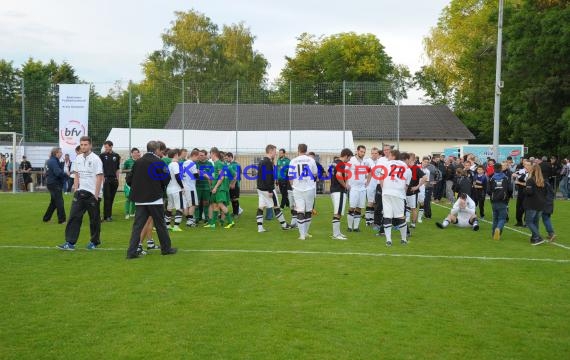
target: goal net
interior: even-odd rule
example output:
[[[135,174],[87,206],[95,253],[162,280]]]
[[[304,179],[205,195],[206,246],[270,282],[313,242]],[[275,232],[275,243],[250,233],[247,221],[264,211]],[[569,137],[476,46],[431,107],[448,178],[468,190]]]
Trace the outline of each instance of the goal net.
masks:
[[[20,171],[20,164],[24,155],[23,140],[23,135],[15,132],[0,132],[0,191],[5,192],[15,192],[23,190],[24,182],[23,175]]]

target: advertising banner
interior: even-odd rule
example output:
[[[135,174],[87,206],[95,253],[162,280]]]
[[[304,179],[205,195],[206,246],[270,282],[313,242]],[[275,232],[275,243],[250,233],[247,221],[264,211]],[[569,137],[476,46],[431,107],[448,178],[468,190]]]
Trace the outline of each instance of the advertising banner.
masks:
[[[79,142],[80,137],[88,135],[89,94],[90,84],[59,84],[59,143],[62,150],[63,154],[69,154],[73,160],[75,157],[75,149]]]

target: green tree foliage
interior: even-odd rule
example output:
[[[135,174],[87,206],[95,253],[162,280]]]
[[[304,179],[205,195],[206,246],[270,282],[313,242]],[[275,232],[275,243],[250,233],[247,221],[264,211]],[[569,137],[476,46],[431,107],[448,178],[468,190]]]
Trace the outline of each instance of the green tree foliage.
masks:
[[[236,94],[236,81],[240,81],[240,87],[248,90],[240,94],[240,99],[247,101],[248,97],[257,98],[266,91],[263,88],[268,63],[264,56],[253,49],[255,37],[243,23],[223,25],[221,30],[204,14],[191,10],[187,12],[176,12],[171,27],[162,34],[163,48],[150,54],[143,64],[145,78],[141,83],[132,86],[133,94],[140,100],[133,118],[133,125],[143,127],[163,127],[178,102],[182,102],[182,83],[184,79],[184,102],[203,103],[234,103]]]
[[[0,132],[21,132],[21,92],[20,94],[21,83],[18,69],[13,66],[13,63],[5,60],[0,60]]]
[[[509,26],[505,28],[506,58],[503,77],[505,81],[504,97],[505,101],[503,109],[505,122],[502,130],[506,132],[508,141],[524,143],[536,154],[545,154],[549,153],[567,156],[570,152],[570,58],[570,8],[567,1],[526,1],[515,10],[509,22]]]
[[[429,36],[424,39],[425,50],[430,63],[415,74],[416,84],[425,91],[428,97],[426,102],[432,104],[448,104],[476,136],[478,142],[489,143],[492,139],[494,84],[494,74],[496,53],[497,13],[497,0],[453,0],[443,10],[436,27],[432,28]]]
[[[569,151],[570,127],[569,119],[570,89],[570,18],[567,0],[510,0],[505,2],[503,33],[502,79],[504,83],[501,98],[501,125],[500,134],[502,143],[525,143],[533,153],[554,153],[563,155]],[[417,85],[427,93],[426,103],[434,104],[448,104],[475,135],[478,143],[492,143],[498,2],[489,0],[454,0],[443,10],[437,25],[423,42],[429,61],[414,77]]]
[[[20,74],[24,81],[25,109],[26,137],[26,141],[45,141],[52,142],[57,141],[58,137],[59,117],[59,106],[58,102],[59,90],[57,86],[58,83],[77,83],[78,79],[73,68],[65,62],[59,66],[53,59],[45,64],[30,58],[22,67]]]
[[[299,36],[294,57],[286,57],[286,64],[281,73],[281,92],[286,93],[289,83],[296,84],[308,84],[294,92],[294,102],[302,103],[339,104],[342,100],[342,80],[350,82],[350,95],[347,102],[356,104],[379,103],[393,103],[397,94],[405,97],[405,88],[409,83],[410,74],[408,68],[394,65],[391,58],[386,54],[384,47],[376,36],[372,34],[358,34],[351,32],[316,38],[313,34],[304,33]],[[364,91],[363,87],[380,86],[361,84],[365,82],[375,83],[384,82],[383,88],[376,91]]]

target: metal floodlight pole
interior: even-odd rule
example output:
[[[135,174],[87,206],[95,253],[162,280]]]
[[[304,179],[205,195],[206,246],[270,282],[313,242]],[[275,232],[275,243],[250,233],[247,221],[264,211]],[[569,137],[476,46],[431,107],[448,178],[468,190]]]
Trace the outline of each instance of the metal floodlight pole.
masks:
[[[23,139],[24,143],[24,151],[25,149],[26,136],[25,121],[25,85],[24,78],[22,78],[21,81],[21,99],[22,97],[21,112],[22,132]]]
[[[292,82],[290,79],[289,84],[289,153],[291,153],[292,149]]]
[[[182,91],[181,95],[182,101],[182,119],[181,123],[182,133],[182,148],[184,148],[185,142],[185,93],[184,89],[185,90],[184,78],[183,76],[181,82],[182,88],[181,92]]]
[[[501,79],[501,67],[502,45],[502,37],[503,15],[503,0],[499,0],[498,34],[497,36],[496,67],[495,92],[494,114],[493,131],[493,154],[496,161],[500,160],[499,159],[499,138],[500,116],[500,103],[501,89],[503,86]]]
[[[235,123],[235,152],[234,156],[237,156],[238,150],[238,131],[239,111],[239,80],[236,80],[236,102]]]
[[[131,131],[132,127],[132,80],[129,80],[129,90],[128,88],[129,96],[129,119],[128,117],[129,125],[129,138],[128,142],[129,146],[129,153],[131,148],[132,150],[132,135]]]
[[[12,165],[12,180],[13,178],[12,187],[12,192],[14,193],[18,192],[16,190],[18,182],[17,180],[16,173],[16,139],[17,133],[13,132],[15,133],[12,133],[12,157],[11,161]]]
[[[347,81],[343,80],[343,104],[342,108],[343,110],[342,114],[343,128],[343,149],[346,148],[346,143],[345,145],[346,137],[346,82]]]
[[[396,95],[397,96],[397,100],[396,111],[397,109],[396,118],[396,149],[399,150],[400,140],[400,93],[398,88]]]

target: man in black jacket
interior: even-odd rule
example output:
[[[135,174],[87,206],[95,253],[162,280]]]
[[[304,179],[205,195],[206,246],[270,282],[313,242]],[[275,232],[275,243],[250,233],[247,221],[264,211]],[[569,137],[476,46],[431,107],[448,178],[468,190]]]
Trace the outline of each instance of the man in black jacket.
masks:
[[[264,209],[273,207],[275,216],[280,223],[283,230],[289,230],[291,227],[286,222],[278,202],[275,190],[276,174],[274,164],[274,159],[276,155],[276,146],[270,144],[266,146],[266,155],[258,164],[257,182],[258,202],[258,208],[256,218],[259,233],[265,232],[266,230],[263,226],[263,217]]]
[[[170,179],[169,175],[165,170],[165,166],[158,154],[160,144],[156,141],[151,141],[147,143],[147,153],[136,161],[131,171],[130,183],[128,185],[131,187],[130,200],[135,202],[136,210],[129,247],[127,251],[127,258],[131,259],[139,257],[137,250],[140,240],[141,232],[148,218],[152,217],[159,239],[162,255],[176,254],[177,249],[171,247],[171,241],[164,220],[164,213],[163,194]]]

